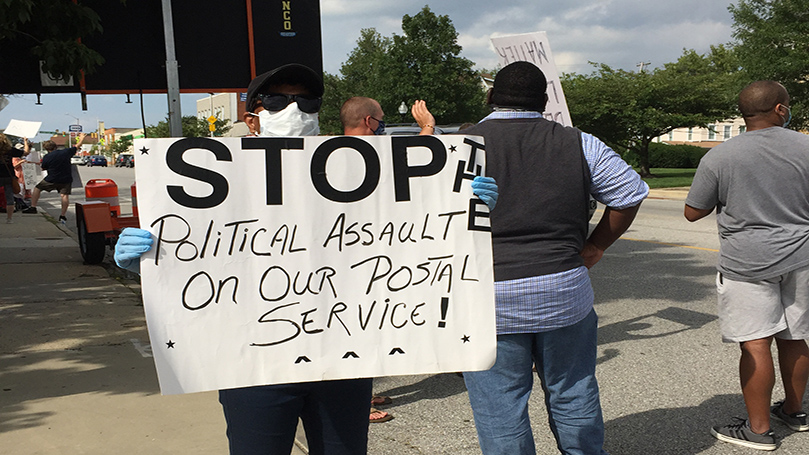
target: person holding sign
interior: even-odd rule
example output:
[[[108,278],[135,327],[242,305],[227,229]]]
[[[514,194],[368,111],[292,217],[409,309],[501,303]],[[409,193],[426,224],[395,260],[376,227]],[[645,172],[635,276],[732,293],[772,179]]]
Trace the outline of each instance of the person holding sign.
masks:
[[[603,454],[604,427],[595,372],[597,349],[597,318],[588,270],[598,262],[607,248],[629,227],[649,189],[636,172],[600,140],[581,131],[544,119],[542,113],[548,100],[546,79],[539,67],[527,62],[514,62],[498,72],[487,100],[495,111],[476,125],[464,130],[463,134],[484,136],[488,174],[497,179],[500,193],[497,209],[491,212],[497,333],[497,361],[490,370],[464,373],[483,454],[535,454],[527,404],[533,386],[532,363],[536,368],[545,393],[550,425],[560,451],[565,454]],[[590,195],[607,206],[601,220],[588,238],[588,199]]]
[[[372,384],[370,378],[359,378],[256,386],[219,390],[219,398],[226,419],[230,453],[235,455],[254,454],[289,455],[293,445],[299,417],[303,421],[310,455],[358,455],[367,453],[367,443]],[[324,88],[321,76],[310,68],[299,64],[288,64],[259,75],[249,84],[244,119],[252,136],[305,136],[318,134],[318,116]],[[115,248],[115,261],[120,267],[136,272],[140,270],[140,257],[152,248],[152,234],[144,229],[127,228],[121,233]],[[473,191],[492,209],[497,197],[496,187],[491,179],[473,184]],[[372,121],[374,129],[379,129],[376,121]]]

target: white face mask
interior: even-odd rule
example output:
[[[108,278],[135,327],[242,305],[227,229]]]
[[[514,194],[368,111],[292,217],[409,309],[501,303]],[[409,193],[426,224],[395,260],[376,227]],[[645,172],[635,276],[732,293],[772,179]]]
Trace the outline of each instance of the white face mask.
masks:
[[[319,133],[318,113],[305,113],[300,110],[296,102],[291,102],[285,109],[275,112],[264,110],[255,115],[259,117],[261,129],[259,136],[265,137],[276,136],[317,136]]]

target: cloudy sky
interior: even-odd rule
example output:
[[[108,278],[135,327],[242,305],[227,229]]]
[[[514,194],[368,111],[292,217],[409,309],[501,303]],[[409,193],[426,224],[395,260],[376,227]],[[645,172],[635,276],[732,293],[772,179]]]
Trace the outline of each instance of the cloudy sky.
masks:
[[[503,1],[481,0],[434,0],[430,2],[410,0],[321,0],[324,70],[330,73],[338,73],[341,65],[355,46],[362,28],[373,28],[383,35],[401,34],[401,19],[405,14],[416,15],[427,3],[435,14],[449,16],[459,34],[458,42],[463,48],[462,55],[476,63],[478,68],[494,68],[498,61],[489,41],[492,37],[539,31],[546,31],[559,72],[591,73],[590,61],[634,71],[638,62],[650,62],[653,67],[677,60],[684,49],[694,49],[701,53],[709,51],[710,46],[731,42],[732,18],[727,9],[732,0],[707,1],[701,0],[523,0]],[[142,124],[139,103],[125,104],[123,95],[92,95],[88,97],[88,111],[82,111],[78,95],[42,95],[43,106],[35,106],[36,95],[18,95],[10,98],[10,105],[0,112],[0,128],[4,128],[10,119],[43,121],[42,130],[64,130],[78,118],[85,131],[93,131],[100,119],[108,127],[138,127]],[[165,95],[147,95],[144,104],[146,125],[155,124],[165,118],[167,109]],[[182,95],[182,111],[184,115],[195,114],[195,101],[206,95]]]

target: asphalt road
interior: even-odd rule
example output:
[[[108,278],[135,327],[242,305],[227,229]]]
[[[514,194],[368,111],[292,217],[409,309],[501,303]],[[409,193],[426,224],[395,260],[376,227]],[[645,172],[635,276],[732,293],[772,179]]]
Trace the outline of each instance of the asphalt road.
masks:
[[[683,200],[647,199],[630,230],[609,249],[603,259],[591,271],[599,320],[598,374],[602,397],[606,434],[605,449],[612,454],[636,455],[663,454],[744,454],[757,452],[717,441],[708,432],[712,425],[730,423],[731,417],[746,415],[738,383],[738,346],[721,343],[715,311],[714,275],[718,243],[714,216],[690,224],[682,216]],[[391,422],[371,426],[369,450],[370,454],[479,454],[472,416],[462,379],[454,374],[375,378],[375,393],[393,396],[393,404],[385,409],[396,416]],[[538,454],[557,453],[547,421],[541,389],[536,382],[530,402],[530,412]],[[779,454],[805,454],[809,445],[809,433],[794,433],[774,421],[773,428],[780,441]],[[774,398],[782,397],[782,387],[777,383]]]

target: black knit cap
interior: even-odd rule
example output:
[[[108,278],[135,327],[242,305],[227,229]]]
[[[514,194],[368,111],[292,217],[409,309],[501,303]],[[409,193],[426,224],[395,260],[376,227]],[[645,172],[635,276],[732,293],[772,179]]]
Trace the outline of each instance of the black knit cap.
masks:
[[[491,106],[527,109],[541,112],[545,109],[547,81],[542,71],[535,64],[520,61],[512,63],[503,68],[496,74],[490,100]]]
[[[324,90],[322,76],[309,67],[301,64],[291,63],[279,67],[256,76],[250,83],[247,91],[246,108],[249,112],[253,112],[256,108],[257,96],[263,88],[269,85],[282,84],[300,84],[307,88],[312,96],[322,97]]]

